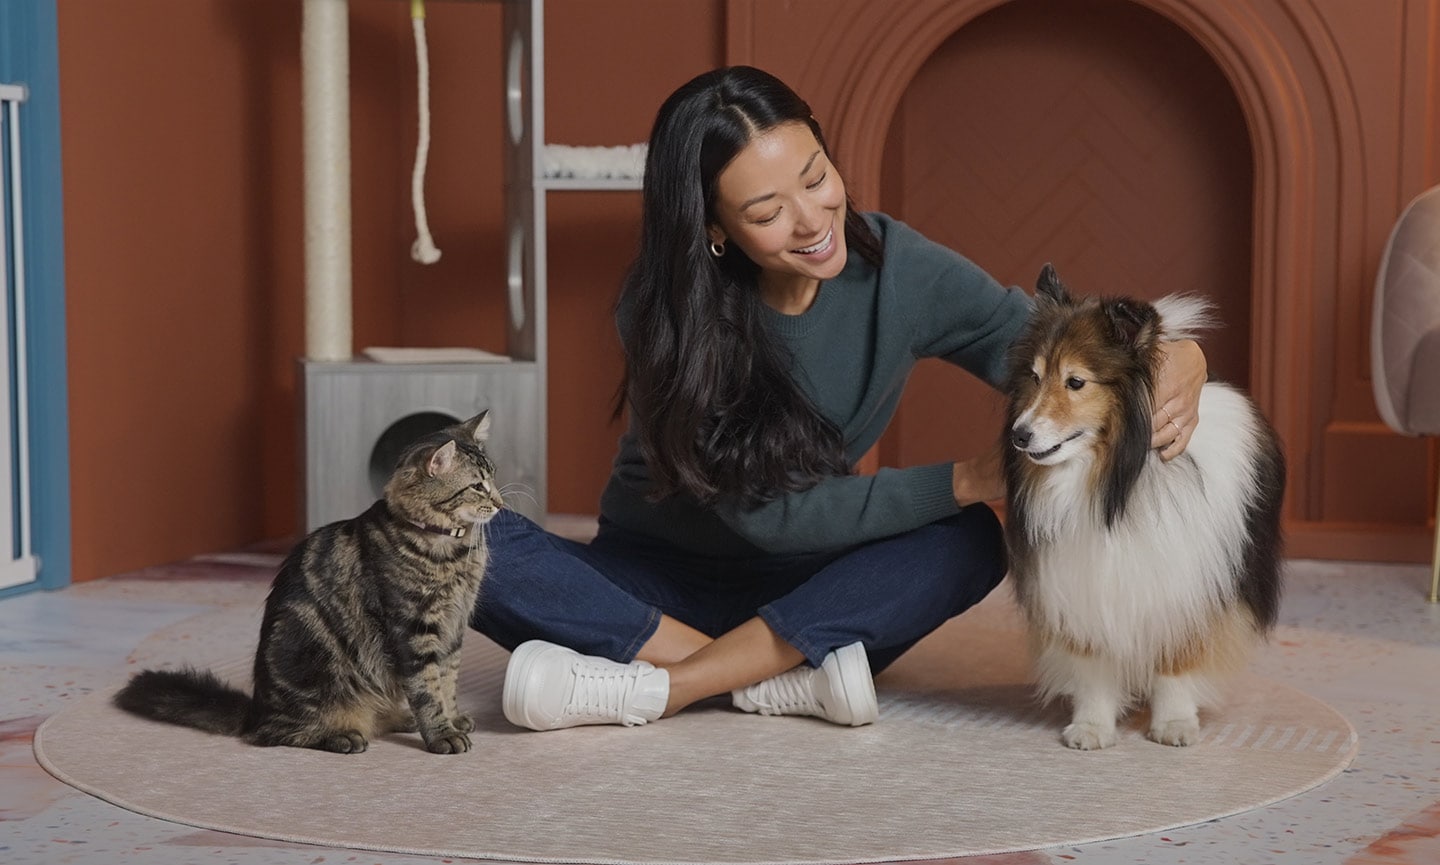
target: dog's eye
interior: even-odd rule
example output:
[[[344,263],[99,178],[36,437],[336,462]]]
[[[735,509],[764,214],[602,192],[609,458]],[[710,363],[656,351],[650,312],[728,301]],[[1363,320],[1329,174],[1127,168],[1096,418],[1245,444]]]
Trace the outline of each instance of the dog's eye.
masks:
[[[1031,370],[1030,375],[1033,384],[1039,384],[1040,380],[1040,376],[1038,372]]]
[[[1086,383],[1082,378],[1072,376],[1067,378],[1065,384],[1070,390],[1078,390],[1084,387]]]

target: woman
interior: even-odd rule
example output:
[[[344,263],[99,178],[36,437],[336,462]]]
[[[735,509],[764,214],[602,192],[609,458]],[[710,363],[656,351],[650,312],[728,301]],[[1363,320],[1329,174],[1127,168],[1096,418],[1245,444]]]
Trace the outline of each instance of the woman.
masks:
[[[982,599],[1007,571],[1001,529],[987,502],[1003,497],[999,450],[949,463],[855,475],[850,468],[878,439],[896,408],[904,381],[918,357],[941,357],[996,385],[1002,380],[1007,349],[1026,321],[1030,305],[1023,291],[1003,288],[971,262],[883,215],[856,212],[807,104],[775,77],[754,68],[733,67],[702,74],[672,94],[657,113],[646,162],[641,249],[625,283],[616,315],[627,359],[622,393],[631,418],[602,499],[599,535],[588,545],[558,539],[509,511],[490,523],[491,563],[471,625],[513,651],[504,688],[505,716],[515,724],[540,730],[596,723],[644,724],[708,697],[729,694],[735,707],[755,713],[813,715],[848,726],[871,723],[877,715],[872,676],[937,627]],[[1194,423],[1206,363],[1198,345],[1172,342],[1158,385],[1153,444],[1168,459],[1183,451]]]

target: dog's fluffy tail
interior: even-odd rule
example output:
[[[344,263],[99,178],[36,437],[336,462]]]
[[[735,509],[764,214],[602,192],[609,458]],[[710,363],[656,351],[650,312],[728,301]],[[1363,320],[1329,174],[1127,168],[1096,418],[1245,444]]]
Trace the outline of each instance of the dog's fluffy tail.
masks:
[[[1165,340],[1197,339],[1201,332],[1217,328],[1220,324],[1214,302],[1202,296],[1191,294],[1176,294],[1163,297],[1154,302],[1154,307],[1159,314]]]
[[[116,694],[112,701],[120,708],[137,715],[159,721],[196,728],[207,732],[233,736],[239,735],[251,700],[247,694],[224,683],[211,672],[185,668],[174,671],[145,670],[133,676],[129,683]]]

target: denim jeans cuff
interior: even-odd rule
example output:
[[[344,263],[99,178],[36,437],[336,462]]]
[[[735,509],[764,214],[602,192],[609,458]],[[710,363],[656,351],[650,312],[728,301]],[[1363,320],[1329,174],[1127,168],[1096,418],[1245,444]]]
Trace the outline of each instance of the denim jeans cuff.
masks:
[[[662,613],[658,608],[651,606],[647,621],[634,638],[625,648],[621,657],[616,659],[623,663],[629,663],[633,661],[636,655],[647,641],[652,637],[658,628]]]
[[[781,614],[776,610],[773,604],[768,604],[759,608],[756,613],[770,628],[775,634],[801,652],[812,667],[819,667],[828,653],[828,649],[818,647],[809,641],[797,630],[788,625]]]

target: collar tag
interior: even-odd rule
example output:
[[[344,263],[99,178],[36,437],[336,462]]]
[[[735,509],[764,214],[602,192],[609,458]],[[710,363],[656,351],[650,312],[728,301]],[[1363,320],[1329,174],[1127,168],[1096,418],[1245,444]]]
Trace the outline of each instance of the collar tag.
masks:
[[[463,538],[467,533],[467,529],[463,527],[451,528],[446,528],[423,523],[412,520],[406,520],[416,528],[427,532],[457,538]]]

